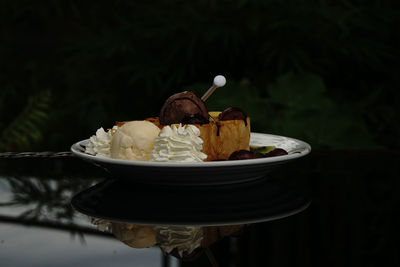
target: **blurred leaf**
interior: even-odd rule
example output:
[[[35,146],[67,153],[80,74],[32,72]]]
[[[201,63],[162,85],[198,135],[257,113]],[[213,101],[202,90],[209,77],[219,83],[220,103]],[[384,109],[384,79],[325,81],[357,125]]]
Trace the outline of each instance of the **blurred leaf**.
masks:
[[[278,77],[276,83],[272,84],[268,87],[268,92],[271,98],[271,101],[277,104],[281,104],[290,109],[302,109],[306,107],[310,109],[332,108],[333,104],[324,94],[326,89],[321,77],[308,73],[301,75],[296,75],[292,73],[288,73]]]
[[[272,130],[281,134],[304,139],[309,142],[316,148],[326,147],[324,148],[351,149],[376,148],[379,146],[373,141],[373,137],[369,131],[361,114],[351,103],[335,103],[327,97],[325,85],[320,77],[310,73],[302,74],[296,74],[290,73],[278,77],[277,82],[267,87],[270,95],[269,103],[273,105],[277,105],[281,106],[276,115],[277,120],[274,120],[272,124]]]
[[[30,97],[26,106],[22,112],[6,127],[0,133],[1,138],[0,143],[0,151],[17,150],[27,150],[32,148],[36,143],[40,142],[43,137],[42,135],[43,131],[42,127],[47,119],[47,113],[50,107],[50,91],[43,91]]]
[[[361,113],[352,106],[346,103],[334,103],[326,94],[326,87],[321,77],[308,73],[300,74],[288,73],[278,77],[276,82],[267,86],[268,97],[261,97],[258,90],[249,85],[230,82],[224,87],[218,89],[207,101],[207,108],[211,111],[220,111],[232,106],[241,107],[251,119],[252,130],[299,138],[311,143],[314,148],[360,149],[365,148],[377,148],[372,136],[367,127]],[[208,84],[197,84],[184,89],[192,90],[200,97],[206,90]]]

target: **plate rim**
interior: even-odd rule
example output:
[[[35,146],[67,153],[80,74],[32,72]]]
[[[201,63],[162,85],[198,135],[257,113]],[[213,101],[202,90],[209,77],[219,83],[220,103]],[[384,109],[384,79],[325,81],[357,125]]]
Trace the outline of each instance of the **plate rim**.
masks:
[[[226,226],[246,224],[251,224],[260,223],[277,220],[292,216],[302,212],[309,208],[312,202],[311,200],[305,200],[304,204],[295,209],[288,211],[283,212],[272,216],[262,216],[255,218],[251,219],[233,220],[225,220],[202,222],[187,221],[177,222],[152,222],[144,220],[134,220],[117,218],[113,218],[106,216],[99,215],[82,208],[76,205],[71,201],[72,207],[77,211],[87,216],[111,222],[127,223],[132,224],[137,224],[151,226],[194,226],[198,227],[219,226]]]
[[[174,167],[185,168],[183,167],[191,168],[193,167],[198,168],[221,167],[244,166],[266,164],[290,160],[305,156],[311,152],[311,146],[307,143],[301,140],[289,137],[264,133],[255,132],[251,132],[251,135],[260,136],[268,136],[272,138],[283,138],[302,144],[305,148],[291,154],[279,156],[265,158],[242,160],[217,161],[199,162],[161,162],[143,161],[139,161],[116,159],[106,157],[90,155],[79,150],[79,148],[83,143],[87,143],[90,139],[85,139],[77,142],[71,145],[70,149],[73,155],[87,160],[109,164],[123,165],[135,167],[146,167],[169,168]]]

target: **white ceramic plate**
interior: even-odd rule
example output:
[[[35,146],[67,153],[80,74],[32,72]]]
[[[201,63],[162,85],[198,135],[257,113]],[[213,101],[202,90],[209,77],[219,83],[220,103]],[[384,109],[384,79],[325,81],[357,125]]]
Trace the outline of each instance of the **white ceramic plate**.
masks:
[[[158,184],[194,185],[203,184],[220,184],[241,182],[260,178],[277,166],[284,164],[290,161],[304,156],[311,151],[311,146],[303,141],[287,137],[261,133],[251,133],[250,146],[273,146],[284,149],[289,153],[287,155],[265,158],[245,160],[222,161],[187,163],[133,161],[116,159],[94,156],[86,153],[84,148],[89,140],[83,140],[72,145],[71,150],[73,154],[81,158],[104,168],[117,178],[129,179],[135,182],[140,182]]]

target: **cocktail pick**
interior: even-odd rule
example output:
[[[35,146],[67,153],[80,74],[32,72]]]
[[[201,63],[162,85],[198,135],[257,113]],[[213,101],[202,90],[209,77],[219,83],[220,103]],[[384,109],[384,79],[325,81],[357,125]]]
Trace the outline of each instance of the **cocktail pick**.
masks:
[[[226,80],[224,76],[220,75],[219,75],[215,77],[213,81],[213,84],[206,92],[201,98],[201,100],[205,102],[209,97],[218,87],[222,87],[226,84]]]

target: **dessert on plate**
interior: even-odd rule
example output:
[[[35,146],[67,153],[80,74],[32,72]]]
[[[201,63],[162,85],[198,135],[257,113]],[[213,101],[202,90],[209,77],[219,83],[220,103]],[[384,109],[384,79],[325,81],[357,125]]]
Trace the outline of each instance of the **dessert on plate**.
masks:
[[[159,116],[140,120],[119,122],[106,132],[103,128],[98,129],[95,135],[90,138],[85,150],[89,154],[101,157],[108,157],[116,159],[139,161],[168,162],[193,162],[250,159],[273,156],[284,155],[288,153],[281,149],[266,152],[270,147],[258,148],[250,148],[251,121],[244,111],[237,107],[230,107],[220,112],[208,112],[204,100],[210,95],[212,90],[225,84],[224,76],[217,76],[214,81],[214,85],[201,99],[192,91],[186,91],[174,94],[167,99],[161,109]],[[217,79],[223,77],[222,83]]]

